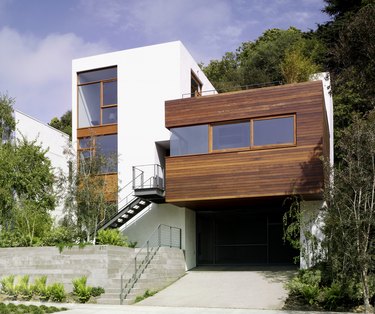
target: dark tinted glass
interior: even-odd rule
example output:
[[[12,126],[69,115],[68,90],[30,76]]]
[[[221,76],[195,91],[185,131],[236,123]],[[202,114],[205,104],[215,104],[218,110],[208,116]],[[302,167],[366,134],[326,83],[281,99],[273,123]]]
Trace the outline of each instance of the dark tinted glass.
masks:
[[[285,117],[268,119],[258,120],[254,120],[253,136],[254,140],[254,146],[272,145],[279,144],[294,144],[294,117],[290,117]]]
[[[213,135],[213,150],[217,150],[234,148],[249,147],[250,145],[250,122],[243,122],[241,123],[229,124],[219,125],[215,125],[212,127]]]
[[[117,67],[111,67],[113,68],[108,68],[90,71],[78,73],[78,80],[79,84],[87,83],[110,79],[117,78]]]

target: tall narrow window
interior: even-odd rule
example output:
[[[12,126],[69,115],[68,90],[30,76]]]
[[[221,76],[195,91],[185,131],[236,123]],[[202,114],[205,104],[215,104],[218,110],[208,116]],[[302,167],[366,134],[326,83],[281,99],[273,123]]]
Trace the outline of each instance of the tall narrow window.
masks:
[[[117,68],[115,67],[108,68],[78,73],[78,128],[90,127],[117,123]]]
[[[202,90],[202,84],[195,74],[192,71],[191,73],[191,95],[192,97],[201,96]]]

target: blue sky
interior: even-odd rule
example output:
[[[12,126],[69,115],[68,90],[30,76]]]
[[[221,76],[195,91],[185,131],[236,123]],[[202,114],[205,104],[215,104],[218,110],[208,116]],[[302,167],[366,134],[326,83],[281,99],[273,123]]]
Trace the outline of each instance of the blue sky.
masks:
[[[6,93],[16,99],[16,108],[45,122],[56,116],[60,117],[71,105],[71,60],[80,57],[177,40],[181,40],[197,61],[207,63],[213,59],[219,59],[228,51],[234,51],[243,41],[253,41],[269,28],[286,28],[294,26],[304,31],[316,28],[317,23],[323,23],[330,18],[320,11],[324,6],[324,0],[91,0],[0,0],[0,93]]]

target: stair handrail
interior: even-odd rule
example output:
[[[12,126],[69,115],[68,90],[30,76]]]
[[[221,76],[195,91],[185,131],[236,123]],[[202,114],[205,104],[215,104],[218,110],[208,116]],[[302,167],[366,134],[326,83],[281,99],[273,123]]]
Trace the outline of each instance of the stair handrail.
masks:
[[[139,250],[133,259],[133,261],[129,263],[121,274],[121,284],[120,299],[120,303],[123,304],[123,301],[129,293],[153,257],[159,249],[163,244],[162,237],[162,226],[169,228],[169,247],[177,247],[181,249],[181,228],[171,226],[164,224],[159,224],[154,230],[146,241]],[[178,246],[173,245],[172,230],[178,230]],[[126,283],[124,282],[125,276],[132,267],[134,267],[134,271]],[[150,247],[150,243],[156,235],[157,237],[157,245],[154,247]],[[143,250],[147,250],[145,255],[143,259],[137,261]]]

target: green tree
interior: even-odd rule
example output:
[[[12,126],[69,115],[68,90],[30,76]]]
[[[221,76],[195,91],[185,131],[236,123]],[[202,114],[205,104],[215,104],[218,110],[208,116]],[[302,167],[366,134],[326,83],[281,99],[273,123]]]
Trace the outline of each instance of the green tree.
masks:
[[[310,57],[307,57],[303,54],[302,49],[299,45],[287,50],[283,60],[280,65],[281,69],[281,72],[283,76],[283,80],[287,83],[296,83],[301,82],[308,81],[311,75],[318,72],[319,68]]]
[[[0,94],[0,145],[1,145],[3,141],[11,139],[10,138],[11,134],[15,129],[15,121],[13,115],[13,109],[14,99],[5,94]]]
[[[69,135],[70,139],[72,135],[72,114],[71,110],[69,110],[63,114],[60,118],[55,117],[50,121],[49,125]]]
[[[288,30],[272,29],[265,31],[255,42],[245,42],[234,52],[227,52],[221,60],[211,60],[207,66],[203,66],[204,72],[219,92],[236,89],[240,86],[250,85],[261,86],[265,83],[285,81],[285,73],[288,67],[291,63],[300,65],[299,72],[303,72],[301,67],[308,66],[310,71],[303,70],[307,72],[315,70],[314,64],[319,64],[324,50],[319,39],[313,33],[306,34],[291,26]],[[303,75],[299,75],[299,80],[307,80],[309,76]]]
[[[91,153],[85,156],[81,155],[77,162],[75,158],[74,150],[71,148],[66,150],[70,152],[72,163],[71,172],[68,178],[61,178],[63,182],[66,182],[66,191],[64,224],[70,228],[74,229],[80,241],[95,242],[98,225],[107,219],[115,213],[117,209],[117,204],[107,200],[115,198],[108,192],[107,185],[107,174],[103,170],[107,169],[109,164],[116,162],[116,158],[107,157],[97,154]]]
[[[325,237],[323,243],[327,250],[326,261],[332,272],[332,277],[334,281],[341,283],[345,288],[353,279],[360,283],[363,301],[368,312],[370,308],[370,299],[375,295],[375,291],[371,290],[370,277],[374,275],[375,240],[373,236],[375,229],[375,111],[371,111],[367,119],[355,118],[353,123],[343,132],[343,136],[339,141],[337,146],[341,150],[342,162],[331,171],[331,179],[326,182],[325,198],[327,205],[324,212],[324,231]]]

